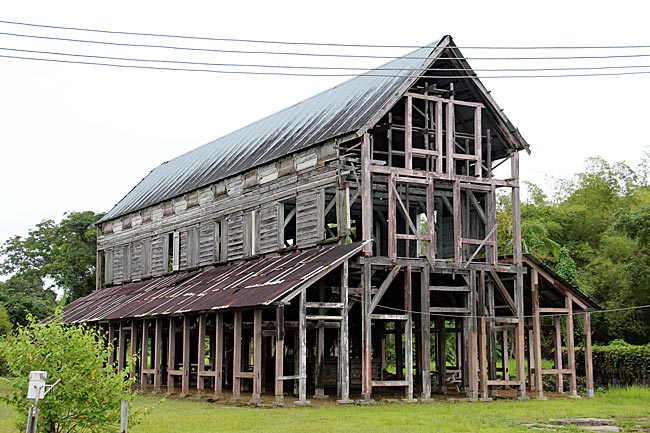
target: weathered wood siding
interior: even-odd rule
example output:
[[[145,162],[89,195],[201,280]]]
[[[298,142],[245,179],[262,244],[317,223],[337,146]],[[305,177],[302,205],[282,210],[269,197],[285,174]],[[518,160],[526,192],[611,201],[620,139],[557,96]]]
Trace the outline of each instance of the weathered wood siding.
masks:
[[[259,226],[259,250],[260,254],[265,254],[278,249],[279,244],[278,237],[278,203],[276,202],[264,204],[260,209],[259,214],[260,225]]]
[[[296,207],[297,245],[300,247],[308,246],[316,244],[322,237],[322,191],[311,191],[298,194],[296,201]]]
[[[227,220],[228,230],[228,260],[236,260],[244,257],[244,215],[240,213],[241,214],[229,216]]]

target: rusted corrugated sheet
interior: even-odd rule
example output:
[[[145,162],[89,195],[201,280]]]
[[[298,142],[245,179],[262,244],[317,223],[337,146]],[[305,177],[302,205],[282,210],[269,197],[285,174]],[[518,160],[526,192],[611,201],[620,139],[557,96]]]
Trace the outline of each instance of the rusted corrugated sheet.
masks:
[[[162,315],[179,314],[187,312],[234,308],[241,308],[268,305],[291,292],[315,281],[361,250],[363,243],[346,244],[289,253],[281,256],[265,258],[201,271],[179,273],[146,281],[129,283],[96,291],[85,297],[75,301],[64,308],[64,320],[69,323],[90,322]]]
[[[237,174],[250,168],[270,162],[297,151],[358,130],[365,125],[378,111],[399,94],[406,84],[416,79],[422,72],[422,68],[431,63],[437,47],[450,41],[449,36],[388,63],[377,70],[370,71],[279,112],[258,121],[158,166],[137,185],[100,220],[106,221],[183,194],[201,187]]]

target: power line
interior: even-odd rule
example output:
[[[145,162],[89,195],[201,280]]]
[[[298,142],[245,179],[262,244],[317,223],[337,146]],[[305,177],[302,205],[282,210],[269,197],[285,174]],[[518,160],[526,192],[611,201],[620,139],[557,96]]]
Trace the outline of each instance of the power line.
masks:
[[[1,35],[25,38],[94,44],[140,48],[149,48],[168,49],[185,51],[206,52],[212,52],[236,54],[276,55],[289,56],[340,58],[375,59],[395,59],[395,56],[360,54],[343,54],[304,52],[288,52],[256,50],[242,50],[186,47],[167,45],[145,44],[136,44],[119,42],[101,41],[81,39],[36,35],[29,35],[17,33],[4,32],[0,32]],[[632,58],[650,57],[650,54],[623,54],[621,55],[579,56],[532,56],[524,57],[520,56],[516,57],[445,57],[446,60],[558,60],[582,60]],[[408,59],[419,60],[425,60],[429,57],[421,57],[409,56]]]
[[[48,25],[0,20],[0,23],[6,24],[62,30],[67,30],[119,35],[157,37],[182,39],[225,42],[267,44],[301,46],[315,46],[338,47],[365,48],[403,48],[414,49],[421,48],[421,46],[411,45],[396,45],[335,43],[319,42],[306,42],[248,39],[207,37],[153,33],[132,32],[85,28]],[[576,49],[629,49],[650,48],[650,45],[605,45],[601,46],[471,46],[457,47],[464,49],[507,50],[553,50]]]
[[[320,73],[303,73],[281,72],[226,70],[188,68],[175,68],[159,66],[131,65],[97,62],[91,62],[68,60],[20,56],[0,55],[0,58],[72,64],[114,67],[123,68],[173,71],[188,72],[199,72],[240,75],[257,75],[280,76],[307,77],[372,77],[389,78],[402,77],[405,75],[385,74],[371,74],[371,75]],[[572,74],[530,75],[495,75],[481,76],[480,78],[485,79],[524,78],[564,78],[581,77],[614,76],[641,75],[650,74],[650,71],[630,71],[628,72],[594,73]],[[474,79],[479,78],[475,75],[426,75],[426,78],[437,79]]]
[[[355,71],[359,73],[374,71],[414,71],[459,72],[536,72],[569,71],[610,70],[633,69],[641,69],[650,68],[650,65],[629,65],[607,66],[577,67],[539,68],[425,68],[389,68],[385,67],[371,68],[336,66],[313,66],[242,63],[220,63],[198,62],[171,60],[105,56],[80,54],[51,51],[30,50],[1,47],[0,50],[36,54],[64,56],[70,57],[137,62],[174,64],[204,66],[235,67],[244,67],[270,69],[328,70]],[[336,74],[332,76],[357,76],[349,74]]]

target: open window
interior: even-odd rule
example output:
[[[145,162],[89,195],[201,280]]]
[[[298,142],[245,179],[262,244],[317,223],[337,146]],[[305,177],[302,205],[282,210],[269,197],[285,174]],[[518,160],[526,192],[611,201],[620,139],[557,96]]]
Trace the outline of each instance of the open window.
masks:
[[[180,266],[180,237],[179,232],[175,231],[166,235],[165,240],[165,246],[163,252],[163,263],[164,263],[166,272],[170,272],[174,271],[179,270]]]
[[[259,221],[257,209],[246,212],[244,215],[244,256],[249,257],[258,254]]]
[[[227,231],[227,225],[225,224],[225,220],[218,220],[214,222],[214,262],[223,262],[227,261],[227,249],[228,245],[227,238],[228,240]]]
[[[280,202],[279,211],[279,220],[281,224],[279,226],[279,232],[280,248],[286,248],[296,246],[297,225],[296,224],[296,200],[294,199],[287,200]]]

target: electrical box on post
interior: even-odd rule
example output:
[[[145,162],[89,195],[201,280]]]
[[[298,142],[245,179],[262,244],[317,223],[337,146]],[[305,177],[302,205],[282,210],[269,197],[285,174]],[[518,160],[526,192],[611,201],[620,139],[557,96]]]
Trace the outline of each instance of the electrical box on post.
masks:
[[[32,400],[40,400],[44,398],[47,376],[47,371],[30,371],[29,382],[27,395],[27,399]]]

